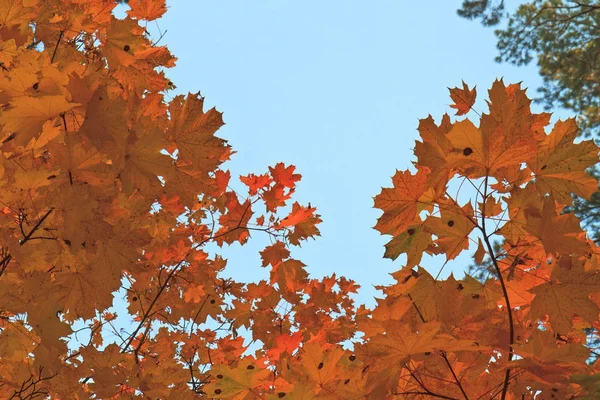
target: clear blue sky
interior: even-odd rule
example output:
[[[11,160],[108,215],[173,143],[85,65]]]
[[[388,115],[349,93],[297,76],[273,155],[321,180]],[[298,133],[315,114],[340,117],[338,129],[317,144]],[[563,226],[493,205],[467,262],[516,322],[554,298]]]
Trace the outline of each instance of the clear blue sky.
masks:
[[[363,287],[358,300],[373,306],[374,286],[392,283],[389,273],[403,267],[404,256],[394,262],[382,258],[385,244],[390,238],[371,229],[381,212],[373,208],[373,197],[384,187],[389,187],[395,170],[409,169],[419,119],[431,114],[438,122],[445,111],[452,114],[447,87],[459,86],[463,78],[470,86],[477,85],[479,98],[475,108],[485,112],[484,99],[493,81],[502,76],[507,84],[522,81],[531,97],[541,82],[534,65],[519,68],[494,62],[496,41],[492,30],[458,17],[455,11],[462,1],[320,1],[310,0],[296,1],[268,0],[241,2],[190,1],[168,1],[169,11],[157,24],[165,34],[162,40],[179,59],[175,68],[167,73],[177,87],[176,93],[201,91],[208,105],[224,112],[225,126],[217,134],[230,142],[237,152],[225,166],[235,177],[241,174],[266,172],[267,167],[281,161],[295,165],[303,177],[294,199],[316,206],[324,221],[320,226],[322,237],[293,250],[292,255],[307,264],[310,275],[318,277],[336,272],[355,280]],[[255,234],[249,245],[224,248],[221,253],[230,260],[227,272],[243,282],[268,277],[267,270],[261,269],[258,252],[268,243],[268,238]],[[452,272],[460,276],[471,255],[466,253],[446,268],[443,277]],[[435,275],[443,263],[442,257],[424,259],[422,265]],[[157,37],[157,25],[150,22],[149,29]],[[244,188],[236,178],[232,183],[233,188]]]

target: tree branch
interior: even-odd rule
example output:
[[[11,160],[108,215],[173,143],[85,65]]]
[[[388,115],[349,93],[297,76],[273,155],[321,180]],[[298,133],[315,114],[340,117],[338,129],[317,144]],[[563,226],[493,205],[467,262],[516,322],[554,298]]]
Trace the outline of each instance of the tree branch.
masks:
[[[481,230],[488,252],[493,264],[498,277],[506,304],[509,323],[509,340],[508,361],[511,361],[513,356],[514,351],[513,347],[514,341],[514,325],[512,311],[506,286],[491,243],[487,234],[485,220],[486,216],[484,207],[481,214],[482,222],[479,228]],[[507,368],[505,372],[505,376],[502,389],[501,400],[505,400],[507,394],[510,378],[511,369]],[[486,174],[485,180],[483,200],[484,204],[487,199],[488,178],[490,174]]]
[[[24,238],[19,241],[19,245],[21,246],[27,242],[28,241],[32,239],[32,236],[37,230],[54,209],[54,207],[51,207],[46,213],[37,223],[33,228]]]

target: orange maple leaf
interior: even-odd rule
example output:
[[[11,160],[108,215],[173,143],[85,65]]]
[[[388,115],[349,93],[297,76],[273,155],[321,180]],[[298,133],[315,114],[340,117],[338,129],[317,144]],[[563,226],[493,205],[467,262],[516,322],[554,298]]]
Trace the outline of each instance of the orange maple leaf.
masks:
[[[316,207],[306,207],[302,206],[296,201],[292,206],[292,210],[290,214],[273,227],[277,228],[276,229],[293,226],[306,221],[311,218],[316,210]]]
[[[414,175],[407,171],[397,171],[392,180],[394,188],[383,188],[380,194],[374,198],[375,207],[384,211],[383,215],[378,219],[375,229],[384,234],[389,234],[396,235],[406,230],[411,223],[418,222],[417,216],[420,211],[428,208],[427,200],[423,198],[425,193],[428,189],[427,182],[427,177],[429,170],[423,169],[418,171]]]
[[[240,180],[249,187],[249,195],[255,195],[258,191],[258,190],[267,188],[273,181],[271,177],[267,174],[258,175],[250,174],[246,176],[240,176]]]
[[[450,92],[450,96],[454,103],[450,107],[457,110],[456,115],[460,116],[466,114],[470,110],[474,103],[476,99],[476,87],[470,90],[466,83],[462,80],[463,87],[462,89],[458,88],[448,88]]]
[[[166,11],[166,5],[164,0],[129,0],[128,3],[130,10],[127,12],[130,17],[150,21],[160,18]]]
[[[301,179],[301,174],[294,174],[295,166],[291,165],[287,167],[282,163],[278,163],[273,167],[269,167],[269,170],[274,181],[279,184],[290,189],[295,187],[295,183]]]

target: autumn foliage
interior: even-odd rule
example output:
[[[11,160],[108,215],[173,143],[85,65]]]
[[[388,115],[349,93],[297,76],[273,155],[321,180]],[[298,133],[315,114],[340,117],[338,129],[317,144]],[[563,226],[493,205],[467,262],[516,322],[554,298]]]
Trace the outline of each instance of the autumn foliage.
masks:
[[[600,250],[585,235],[574,215],[561,213],[573,194],[588,198],[599,186],[584,170],[598,162],[598,150],[591,140],[573,144],[578,131],[574,120],[560,121],[547,133],[549,114],[531,114],[529,100],[520,86],[496,81],[489,92],[489,112],[481,115],[478,126],[465,118],[453,122],[446,114],[438,126],[431,117],[420,121],[414,170],[396,172],[392,184],[375,197],[375,206],[383,211],[374,228],[391,237],[384,256],[394,259],[405,253],[406,265],[392,275],[397,283],[382,288],[384,295],[373,310],[356,306],[350,296],[359,286],[344,277],[311,278],[291,248],[319,235],[316,208],[291,200],[300,176],[293,166],[280,163],[259,174],[251,174],[230,185],[230,173],[221,167],[233,152],[227,142],[215,135],[224,122],[218,110],[205,110],[200,94],[165,98],[172,85],[163,71],[176,63],[167,48],[152,41],[143,26],[165,13],[164,0],[130,0],[126,19],[117,19],[111,14],[118,3],[108,0],[8,0],[0,2],[0,204],[0,399],[82,399],[137,398],[168,399],[459,399],[592,398],[600,389],[599,366],[589,361],[594,352],[585,342],[600,329]],[[246,284],[234,281],[223,273],[227,260],[207,248],[245,242],[256,235],[268,236],[272,243],[261,252],[262,267],[270,269],[270,280]],[[477,244],[475,260],[492,262],[496,277],[481,283],[473,278],[438,280],[418,265],[425,253],[453,260],[472,243]],[[466,86],[450,90],[458,117],[470,113],[477,93]],[[114,301],[125,304],[133,325],[123,332],[115,327]],[[460,179],[474,196],[466,203],[447,193],[450,179]]]

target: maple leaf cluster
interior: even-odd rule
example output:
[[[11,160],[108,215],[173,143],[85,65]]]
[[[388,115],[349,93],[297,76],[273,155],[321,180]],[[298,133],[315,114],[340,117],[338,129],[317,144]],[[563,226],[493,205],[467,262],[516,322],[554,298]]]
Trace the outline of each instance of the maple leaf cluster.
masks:
[[[452,122],[446,114],[438,126],[431,117],[421,120],[418,128],[421,140],[415,143],[415,172],[396,172],[392,188],[385,188],[375,198],[375,207],[384,211],[374,227],[383,234],[392,235],[384,256],[394,259],[406,253],[406,266],[393,274],[397,284],[382,288],[385,294],[370,318],[358,323],[367,342],[360,347],[378,374],[367,377],[367,386],[384,399],[387,393],[443,398],[561,398],[589,398],[599,392],[598,379],[589,379],[600,369],[600,363],[586,364],[593,352],[586,344],[587,336],[597,334],[599,326],[600,284],[599,248],[585,236],[575,215],[562,213],[564,206],[572,204],[572,193],[586,198],[598,190],[598,182],[585,172],[598,161],[598,148],[591,140],[574,143],[578,130],[574,120],[558,121],[548,135],[545,131],[551,115],[531,113],[529,100],[519,84],[506,85],[498,79],[489,91],[489,112],[481,115],[479,127],[467,119]],[[468,249],[471,242],[477,243],[476,263],[488,259],[494,267],[496,277],[482,283],[470,277],[438,281],[418,265],[423,255],[445,255],[446,263]],[[463,88],[449,89],[458,116],[466,114],[474,105],[476,92],[463,83]],[[450,179],[458,180],[475,195],[462,205],[447,192]],[[503,243],[499,252],[494,250],[493,240]]]
[[[347,294],[356,288],[344,278],[309,279],[303,263],[291,257],[289,248],[319,234],[316,208],[290,201],[300,177],[294,167],[278,163],[264,174],[241,177],[247,191],[237,192],[229,187],[230,173],[221,167],[233,152],[226,141],[215,135],[224,122],[216,109],[205,110],[200,94],[179,95],[167,102],[164,94],[173,87],[164,72],[176,62],[166,47],[155,44],[142,26],[165,13],[165,1],[130,0],[124,20],[113,17],[117,1],[9,0],[0,3],[0,183],[2,187],[0,223],[0,398],[114,398],[145,397],[186,399],[204,394],[219,369],[241,369],[244,364],[261,365],[257,357],[241,356],[247,347],[238,331],[251,329],[253,340],[264,342],[264,360],[281,360],[288,333],[294,329],[298,341],[321,335],[334,342],[352,337],[353,320],[333,317],[353,308]],[[245,244],[253,233],[269,237],[273,243],[262,252],[265,267],[270,269],[270,281],[246,285],[230,280],[224,273],[226,259],[205,249],[208,245]],[[113,302],[125,301],[133,326],[123,331],[118,329]],[[256,370],[256,385],[272,392],[281,384],[265,384],[274,374],[264,365]],[[228,377],[230,383],[242,378]]]
[[[164,0],[129,0],[126,18],[115,19],[113,0],[8,0],[0,3],[0,238],[0,399],[57,398],[264,399],[531,398],[540,392],[554,398],[582,398],[600,387],[596,365],[585,364],[591,353],[585,338],[599,330],[599,252],[572,215],[560,213],[574,193],[585,198],[597,190],[597,182],[584,172],[597,161],[597,147],[590,141],[573,144],[578,129],[572,120],[557,123],[548,135],[549,114],[532,114],[523,89],[496,81],[490,91],[489,114],[483,114],[478,128],[467,119],[454,122],[446,115],[438,127],[431,117],[420,122],[416,172],[397,172],[390,187],[375,197],[375,206],[384,212],[374,228],[393,237],[386,247],[387,258],[407,254],[406,266],[393,274],[397,283],[385,288],[376,308],[356,307],[351,297],[359,286],[343,277],[310,278],[303,263],[292,256],[292,248],[319,234],[316,208],[291,201],[300,177],[294,166],[278,163],[265,173],[240,176],[242,190],[231,189],[231,174],[222,167],[233,152],[225,140],[215,135],[224,122],[216,109],[205,110],[200,94],[179,95],[167,102],[165,93],[174,87],[163,72],[177,61],[165,47],[153,42],[143,26],[166,12]],[[454,259],[477,238],[476,260],[491,259],[498,276],[483,283],[469,277],[439,281],[418,266],[424,253]],[[208,247],[246,243],[255,234],[272,240],[259,254],[270,278],[252,283],[237,282],[225,275],[226,260]],[[473,184],[476,194],[473,203],[460,204],[446,192],[450,180],[458,177]],[[450,92],[459,116],[471,111],[477,93],[465,85]],[[133,326],[119,331],[113,302],[124,301]],[[501,253],[492,250],[494,236],[505,238]]]

